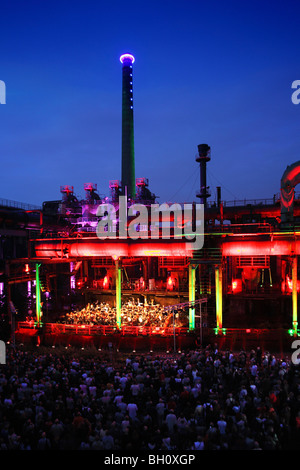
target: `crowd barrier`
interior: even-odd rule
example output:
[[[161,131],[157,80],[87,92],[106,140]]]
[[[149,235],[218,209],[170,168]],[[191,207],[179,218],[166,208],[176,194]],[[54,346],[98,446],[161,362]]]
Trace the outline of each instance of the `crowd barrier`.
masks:
[[[57,323],[46,323],[42,326],[44,333],[53,335],[62,334],[85,335],[92,336],[99,335],[104,336],[117,334],[139,336],[143,335],[147,336],[156,335],[170,336],[175,334],[178,335],[183,335],[189,333],[189,328],[179,327],[174,328],[170,327],[144,326],[132,326],[124,325],[119,328],[117,326],[105,325],[85,325]],[[17,322],[17,331],[33,329],[37,329],[37,324],[33,321],[29,322]]]

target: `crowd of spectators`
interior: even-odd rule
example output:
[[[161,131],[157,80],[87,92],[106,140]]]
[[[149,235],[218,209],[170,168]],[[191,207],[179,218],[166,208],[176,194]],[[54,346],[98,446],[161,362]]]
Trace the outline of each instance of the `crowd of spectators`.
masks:
[[[276,450],[295,449],[299,446],[300,426],[300,378],[298,366],[260,349],[234,352],[210,345],[180,353],[162,354],[151,353],[130,354],[90,350],[31,348],[20,346],[7,350],[6,364],[0,366],[0,450],[86,450],[127,451],[142,450],[146,451],[249,450]]]

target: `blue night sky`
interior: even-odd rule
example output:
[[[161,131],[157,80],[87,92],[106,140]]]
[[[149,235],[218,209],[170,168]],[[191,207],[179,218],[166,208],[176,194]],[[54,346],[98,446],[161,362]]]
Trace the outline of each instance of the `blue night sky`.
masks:
[[[198,144],[206,143],[211,146],[212,158],[208,165],[208,181],[212,194],[211,200],[216,200],[216,186],[221,186],[223,200],[269,198],[280,191],[280,179],[287,165],[300,159],[300,107],[291,103],[292,82],[300,78],[299,46],[300,42],[300,2],[291,0],[279,1],[231,1],[173,0],[129,1],[19,1],[2,0],[0,14],[0,40],[1,48],[0,79],[6,83],[6,104],[0,106],[1,164],[1,184],[0,197],[39,205],[46,200],[60,199],[60,185],[73,185],[76,196],[84,197],[84,182],[97,183],[100,195],[109,195],[109,180],[121,178],[121,104],[122,68],[118,56],[128,51],[135,56],[133,75],[136,177],[148,177],[151,191],[161,197],[157,201],[185,202],[195,200],[200,181],[199,167],[195,160]]]

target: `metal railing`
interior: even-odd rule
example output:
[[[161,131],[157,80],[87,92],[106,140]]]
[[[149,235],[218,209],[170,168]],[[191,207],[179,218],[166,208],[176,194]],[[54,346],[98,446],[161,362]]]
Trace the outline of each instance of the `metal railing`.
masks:
[[[0,198],[0,206],[2,207],[6,207],[19,209],[26,210],[42,210],[42,208],[36,205],[29,204],[16,201],[12,200],[4,199]]]
[[[228,201],[221,201],[224,207],[231,207],[253,205],[272,205],[276,203],[280,202],[280,193],[276,193],[272,198],[248,199],[236,199]],[[25,210],[42,210],[42,207],[37,205],[20,202],[3,198],[0,198],[0,206],[13,208]],[[207,207],[215,207],[218,203],[215,201],[207,201]],[[295,192],[295,200],[300,199],[300,192]],[[171,205],[174,203],[167,200],[167,204]],[[193,204],[190,202],[184,202],[187,204]],[[95,202],[99,205],[99,200]]]
[[[278,193],[271,198],[247,199],[236,199],[228,201],[224,200],[221,201],[223,207],[244,207],[249,205],[254,206],[262,206],[273,205],[277,203],[279,204],[281,199],[281,195],[282,194]],[[218,202],[214,201],[207,201],[207,207],[216,207]],[[295,200],[299,200],[300,198],[300,192],[295,192]]]
[[[45,323],[43,326],[44,332],[50,334],[61,334],[65,335],[69,334],[76,335],[82,335],[93,336],[97,335],[104,336],[116,334],[138,336],[143,335],[148,336],[153,335],[170,336],[174,335],[174,327],[140,326],[129,326],[125,325],[118,329],[117,326],[105,325],[78,325],[55,323]],[[16,326],[16,331],[27,330],[32,330],[37,328],[36,321],[26,322],[18,322]],[[185,327],[175,327],[175,334],[181,335],[189,333],[189,328]]]
[[[277,201],[278,203],[278,199],[274,197],[275,198],[255,199],[241,199],[239,200],[237,199],[229,201],[222,201],[223,207],[244,207],[249,205],[254,206],[259,206],[274,205]],[[216,202],[209,201],[207,204],[207,207],[214,207],[216,206]]]

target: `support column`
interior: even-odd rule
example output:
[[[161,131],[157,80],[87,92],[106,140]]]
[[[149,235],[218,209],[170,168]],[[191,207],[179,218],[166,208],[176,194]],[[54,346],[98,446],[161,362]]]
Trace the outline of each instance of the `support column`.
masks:
[[[292,314],[293,332],[294,336],[297,336],[298,321],[297,306],[297,256],[296,254],[293,258],[292,263]]]
[[[216,299],[216,321],[218,333],[222,328],[222,277],[222,266],[220,265],[215,267],[215,291]]]
[[[115,263],[116,269],[116,323],[118,328],[121,328],[121,274],[122,276],[121,267],[121,262],[118,258]]]
[[[41,296],[40,279],[39,272],[40,264],[36,263],[36,320],[39,326],[40,323],[42,314],[41,309]]]
[[[194,265],[189,264],[189,302],[194,302],[195,300],[195,289],[196,281],[195,283],[196,277],[196,270],[197,266],[192,266]],[[189,329],[194,331],[195,327],[195,306],[189,308]]]

